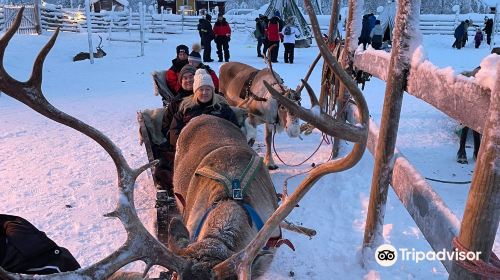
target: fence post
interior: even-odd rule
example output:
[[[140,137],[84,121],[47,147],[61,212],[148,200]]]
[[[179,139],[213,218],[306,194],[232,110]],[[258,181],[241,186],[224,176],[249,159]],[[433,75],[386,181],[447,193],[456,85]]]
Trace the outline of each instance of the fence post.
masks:
[[[132,22],[132,9],[130,6],[129,8],[128,21],[129,33],[129,37],[131,36]]]
[[[85,0],[85,5],[86,19],[87,27],[88,39],[89,49],[90,63],[93,64],[94,62],[93,50],[92,37],[92,28],[91,21],[90,6],[90,2],[89,0]]]
[[[34,3],[34,7],[35,25],[35,29],[38,35],[39,35],[42,33],[41,22],[41,13],[40,0],[35,0]]]
[[[144,16],[144,7],[142,3],[143,2],[139,2],[139,18],[140,32],[141,50],[141,56],[144,56],[144,21],[145,23]]]
[[[164,27],[165,29],[164,22],[164,8],[165,7],[161,6],[161,26],[162,38],[162,42],[164,42],[164,30],[165,32]]]
[[[375,249],[376,243],[381,241],[377,238],[381,238],[388,190],[392,175],[393,167],[393,161],[403,97],[403,93],[406,88],[408,74],[410,67],[410,39],[414,32],[418,32],[418,26],[412,26],[416,21],[412,17],[419,17],[420,5],[420,0],[399,0],[398,5],[390,62],[388,72],[380,130],[375,156],[375,162],[371,186],[370,197],[364,235],[363,246],[363,253],[368,253],[367,248]]]
[[[461,225],[458,240],[463,246],[471,252],[481,252],[479,258],[485,262],[489,261],[500,219],[500,133],[500,119],[499,115],[500,109],[500,79],[497,78],[497,82],[491,94],[489,110],[482,135],[482,142],[480,147],[471,185],[467,200]],[[448,279],[479,279],[483,279],[483,277],[466,270],[456,263],[453,263],[452,270]],[[497,77],[500,77],[500,68],[497,68]]]

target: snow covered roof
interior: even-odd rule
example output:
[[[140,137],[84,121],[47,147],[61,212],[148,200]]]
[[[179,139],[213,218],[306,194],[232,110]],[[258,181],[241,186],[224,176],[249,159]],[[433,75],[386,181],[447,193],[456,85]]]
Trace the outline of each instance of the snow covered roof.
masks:
[[[112,0],[115,1],[124,6],[129,6],[129,2],[126,0]],[[100,1],[101,0],[90,0],[90,3],[93,4],[94,4]]]

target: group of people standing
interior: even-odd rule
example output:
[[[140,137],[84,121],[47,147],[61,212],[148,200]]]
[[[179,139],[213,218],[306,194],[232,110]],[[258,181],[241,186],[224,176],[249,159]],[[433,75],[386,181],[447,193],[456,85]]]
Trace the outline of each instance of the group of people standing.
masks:
[[[286,22],[281,19],[279,11],[275,11],[273,16],[270,20],[267,16],[261,14],[255,20],[256,23],[255,28],[254,35],[257,40],[257,57],[264,57],[269,49],[272,47],[270,57],[271,62],[277,63],[280,42],[283,43],[285,49],[284,54],[284,59],[285,63],[294,63],[294,58],[295,40],[300,36],[300,32],[294,24],[294,17],[289,17]]]
[[[465,45],[468,40],[468,28],[472,26],[476,27],[476,32],[474,38],[475,48],[479,48],[480,45],[484,38],[482,30],[486,33],[486,41],[489,46],[491,43],[491,37],[493,30],[493,19],[491,19],[486,16],[484,20],[484,28],[482,29],[477,25],[473,24],[472,20],[466,20],[461,22],[455,29],[454,34],[455,40],[452,46],[454,48],[460,49],[465,46]]]
[[[363,50],[366,50],[366,47],[369,43],[374,49],[378,50],[382,48],[385,30],[382,28],[380,20],[377,20],[374,14],[370,13],[363,16],[362,23],[362,28],[360,36],[358,39],[358,45],[361,44],[363,45]]]
[[[231,39],[231,29],[229,24],[224,17],[223,14],[218,14],[217,20],[212,28],[211,20],[212,18],[210,14],[206,14],[205,17],[200,19],[197,28],[198,29],[201,41],[201,45],[204,50],[203,55],[203,62],[211,62],[215,61],[211,57],[211,41],[214,40],[216,44],[217,49],[218,61],[223,63],[223,61],[228,62],[230,57],[229,47],[229,43]]]

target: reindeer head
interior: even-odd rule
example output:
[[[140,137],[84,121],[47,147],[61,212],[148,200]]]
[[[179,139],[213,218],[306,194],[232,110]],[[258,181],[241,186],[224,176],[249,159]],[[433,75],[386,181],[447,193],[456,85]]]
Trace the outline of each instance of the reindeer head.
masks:
[[[286,132],[289,137],[298,137],[300,133],[300,125],[299,118],[292,113],[282,104],[278,102],[278,120],[279,128],[284,128]],[[278,74],[273,71],[271,63],[269,65],[270,71],[275,81],[272,85],[273,88],[278,90],[279,93],[300,107],[301,98],[299,93],[291,89],[284,85],[284,81]]]

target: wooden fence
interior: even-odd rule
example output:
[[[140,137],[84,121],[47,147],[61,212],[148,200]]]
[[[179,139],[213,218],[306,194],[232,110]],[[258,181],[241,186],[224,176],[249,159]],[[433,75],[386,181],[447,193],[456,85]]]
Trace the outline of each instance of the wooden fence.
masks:
[[[480,86],[470,79],[466,79],[457,75],[451,75],[446,71],[435,66],[427,60],[419,61],[412,60],[414,41],[415,35],[422,26],[413,26],[418,21],[420,1],[408,0],[400,0],[391,53],[370,50],[356,53],[357,44],[350,44],[346,51],[350,53],[350,61],[355,68],[371,74],[387,82],[380,128],[372,120],[370,127],[367,147],[374,156],[375,161],[367,220],[365,228],[364,247],[376,248],[376,237],[381,236],[383,227],[388,188],[391,186],[431,246],[436,251],[446,250],[451,252],[459,242],[467,251],[482,252],[480,259],[488,264],[491,255],[500,217],[500,170],[497,166],[500,158],[500,121],[498,117],[500,108],[500,80],[497,78],[494,91]],[[418,97],[454,119],[480,132],[483,136],[462,221],[457,218],[421,174],[416,169],[395,147],[403,97],[405,93]],[[450,260],[441,260],[444,266],[450,274],[450,279],[484,279],[479,275],[467,270]],[[352,32],[361,21],[361,16],[353,13],[351,23],[348,27],[348,34],[358,33]],[[348,111],[348,120],[353,123],[357,122],[356,109],[353,104]],[[353,11],[357,4],[355,0],[349,0],[350,7]],[[476,273],[488,271],[476,269]],[[496,74],[500,75],[500,67]]]
[[[41,7],[41,25],[44,30],[54,30],[59,26],[62,31],[79,32],[86,28],[86,17],[83,10],[61,8],[61,6],[47,4]],[[128,11],[114,12],[102,11],[99,13],[91,13],[92,31],[97,33],[108,32],[131,32],[140,30],[139,12]],[[145,24],[144,28],[146,32],[155,33],[178,33],[184,30],[196,30],[200,16],[184,16],[172,14],[155,14],[145,13]],[[420,15],[420,29],[423,35],[434,34],[452,35],[457,24],[460,20],[470,19],[482,28],[484,15],[480,14],[464,14],[460,15]],[[244,15],[228,15],[227,19],[233,30],[245,30],[252,32],[255,25],[254,18]],[[5,16],[7,5],[0,8],[0,30],[5,29],[6,16]],[[321,28],[325,32],[328,28],[328,20],[329,16],[319,16]],[[25,14],[34,12],[27,8]],[[497,30],[500,30],[500,20],[497,24]],[[310,24],[308,16],[305,16],[307,22]],[[474,31],[474,27],[469,27],[470,31]]]

